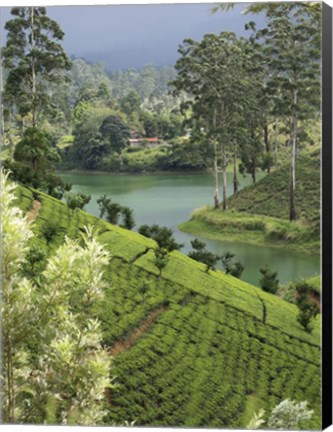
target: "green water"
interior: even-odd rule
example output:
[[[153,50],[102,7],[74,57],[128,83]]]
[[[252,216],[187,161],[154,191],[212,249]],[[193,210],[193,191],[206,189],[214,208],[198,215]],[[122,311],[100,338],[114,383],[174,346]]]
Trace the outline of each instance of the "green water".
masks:
[[[110,195],[114,201],[133,208],[136,222],[136,228],[143,224],[151,224],[155,223],[172,228],[175,236],[180,243],[184,243],[183,252],[187,253],[191,248],[190,241],[195,237],[179,231],[177,227],[181,223],[189,219],[193,210],[208,204],[213,205],[212,188],[212,176],[208,174],[152,174],[142,175],[122,174],[118,175],[114,174],[62,173],[61,178],[73,185],[73,192],[82,192],[91,195],[92,199],[84,210],[99,217],[99,209],[96,201],[101,195],[106,194]],[[283,283],[303,277],[309,277],[320,273],[320,258],[316,256],[309,256],[278,248],[258,246],[234,242],[216,241],[202,238],[206,243],[208,249],[220,255],[227,250],[235,253],[237,258],[242,261],[245,267],[242,279],[257,285],[260,277],[259,268],[268,265],[278,272],[278,279]],[[240,187],[250,184],[251,180],[249,176],[245,178],[240,177]],[[228,180],[230,185],[229,196],[232,192],[231,174]]]

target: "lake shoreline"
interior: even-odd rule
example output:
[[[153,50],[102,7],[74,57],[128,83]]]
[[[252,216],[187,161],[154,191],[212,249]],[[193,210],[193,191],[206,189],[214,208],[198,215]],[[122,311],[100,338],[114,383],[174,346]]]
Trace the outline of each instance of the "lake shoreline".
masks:
[[[177,227],[180,231],[212,240],[221,241],[242,243],[265,247],[272,247],[305,254],[312,257],[320,256],[320,252],[316,243],[301,241],[300,238],[292,240],[293,230],[296,226],[290,228],[290,232],[286,234],[282,233],[287,237],[285,240],[273,237],[285,228],[286,224],[293,225],[288,221],[275,219],[261,215],[248,215],[240,212],[216,213],[214,216],[214,211],[208,207],[204,207],[195,211],[192,215],[191,219],[182,223]],[[249,216],[255,219],[253,224],[250,228],[248,221],[244,219]],[[307,234],[306,230],[302,228],[305,232]]]
[[[209,169],[205,170],[188,170],[172,171],[168,170],[150,171],[127,172],[123,171],[120,172],[110,171],[93,170],[75,169],[69,170],[65,169],[63,170],[57,169],[56,173],[60,175],[63,174],[72,174],[95,175],[110,175],[123,176],[136,175],[140,176],[159,175],[183,175],[181,174],[190,175],[212,174]]]
[[[165,172],[161,175],[152,174],[148,175],[104,175],[81,174],[73,173],[63,173],[61,176],[64,181],[73,185],[73,192],[79,192],[91,195],[91,200],[86,206],[86,212],[99,217],[100,210],[96,200],[105,194],[109,195],[113,201],[133,209],[135,222],[137,228],[144,224],[165,226],[173,230],[177,242],[184,244],[183,253],[187,254],[192,250],[191,241],[199,235],[195,232],[194,236],[176,228],[181,224],[190,219],[191,215],[196,208],[206,205],[210,198],[213,203],[212,189],[213,180],[210,173],[173,173],[169,175]],[[260,276],[259,268],[269,265],[279,272],[279,279],[284,282],[314,276],[319,272],[320,265],[318,257],[281,247],[271,247],[271,244],[259,246],[257,242],[239,244],[240,238],[231,239],[226,236],[220,240],[209,239],[201,238],[206,243],[207,250],[217,255],[221,255],[227,251],[231,251],[245,266],[243,279],[250,283],[257,285]],[[240,177],[240,189],[251,183],[251,176]],[[232,195],[232,174],[228,174],[230,186],[228,190],[228,195]],[[226,243],[222,240],[231,240]]]

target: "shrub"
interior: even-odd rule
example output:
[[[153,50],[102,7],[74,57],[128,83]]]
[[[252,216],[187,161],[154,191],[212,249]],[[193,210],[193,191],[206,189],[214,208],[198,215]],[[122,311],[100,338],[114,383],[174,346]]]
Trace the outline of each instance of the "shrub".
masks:
[[[135,224],[135,222],[133,214],[133,210],[128,207],[123,206],[121,210],[123,217],[123,222],[120,226],[122,227],[130,230],[134,228]]]
[[[43,226],[41,232],[42,230],[42,234],[46,240],[47,244],[49,244],[54,237],[55,237],[58,232],[59,228],[57,224],[56,223],[52,221],[47,221]]]
[[[166,266],[168,262],[169,258],[169,255],[167,250],[162,248],[159,248],[154,250],[154,256],[155,254],[154,261],[154,265],[158,268],[160,277],[162,275],[162,271]]]
[[[106,212],[106,217],[109,223],[116,224],[118,223],[119,217],[121,210],[121,206],[117,203],[113,203],[111,199],[111,198],[106,195],[103,195],[103,196],[96,200],[99,205],[100,211],[100,218],[104,218],[103,217]]]
[[[198,251],[203,250],[205,249],[206,245],[207,244],[197,239],[193,239],[195,240],[191,241],[192,248]]]
[[[315,302],[311,299],[310,294],[313,290],[312,285],[305,281],[302,281],[297,283],[295,287],[297,295],[296,298],[296,303],[299,309],[299,313],[297,319],[300,324],[301,324],[305,331],[310,332],[312,331],[312,326],[311,324],[313,320],[319,312],[319,308]]]
[[[166,227],[162,227],[156,224],[149,226],[147,224],[140,226],[139,231],[140,234],[146,237],[151,238],[157,242],[159,248],[165,249],[169,252],[174,250],[178,250],[182,248],[183,244],[180,244],[175,241],[172,230]]]
[[[67,204],[70,209],[75,210],[76,208],[83,209],[85,205],[89,203],[91,199],[91,196],[83,193],[75,193],[67,192],[66,194],[65,192],[65,197]]]
[[[301,428],[301,424],[303,421],[310,420],[313,414],[313,410],[308,410],[306,400],[299,403],[288,399],[285,399],[273,409],[267,422],[264,418],[265,412],[262,408],[257,415],[255,412],[250,422],[247,426],[248,429],[258,429],[267,423],[267,428],[275,430],[297,430]]]
[[[206,265],[206,273],[208,273],[210,269],[215,270],[216,265],[219,260],[219,256],[216,255],[206,250],[206,243],[203,242],[197,239],[194,239],[191,243],[192,247],[194,251],[189,252],[188,256],[193,259]]]
[[[206,273],[209,273],[209,270],[216,270],[216,266],[219,260],[219,257],[211,252],[207,251],[208,250],[205,250],[201,251],[194,251],[189,253],[188,256],[193,259],[197,261],[201,262],[206,265]]]
[[[102,218],[106,212],[106,217],[108,221],[113,224],[118,224],[120,215],[122,215],[122,223],[119,225],[122,227],[131,230],[135,225],[135,221],[133,215],[133,210],[126,206],[122,206],[118,203],[112,202],[111,198],[106,195],[102,195],[97,201],[99,205],[100,211],[100,218]]]
[[[63,424],[77,424],[82,425],[102,423],[105,416],[104,394],[106,388],[111,387],[110,374],[110,357],[102,345],[103,336],[99,320],[92,306],[103,297],[106,284],[102,278],[104,270],[109,260],[109,255],[93,236],[91,231],[87,228],[83,247],[68,239],[48,260],[46,267],[37,285],[35,278],[22,277],[21,269],[30,251],[30,262],[40,261],[41,255],[30,247],[30,240],[37,247],[39,242],[31,230],[31,225],[24,216],[22,211],[13,205],[16,199],[14,192],[15,186],[7,181],[9,175],[2,172],[1,177],[2,198],[1,203],[1,214],[3,218],[2,247],[2,261],[11,265],[2,265],[2,330],[7,336],[3,340],[3,373],[2,377],[3,417],[5,423],[42,423],[53,422]],[[48,224],[49,232],[54,233],[54,225]]]
[[[277,272],[274,272],[268,267],[264,268],[261,268],[260,271],[263,276],[260,280],[259,283],[261,288],[265,291],[274,294],[278,291],[279,287],[279,281],[277,278]]]
[[[240,277],[244,270],[244,268],[243,264],[239,261],[234,262],[233,260],[235,256],[236,255],[228,251],[221,256],[221,261],[226,273],[238,278],[240,278]]]
[[[26,261],[24,262],[22,267],[24,276],[29,277],[35,277],[41,273],[44,269],[46,265],[47,254],[45,250],[45,246],[43,246],[39,240],[34,238],[34,243],[30,247],[27,253],[26,257]]]
[[[271,429],[286,430],[295,430],[300,428],[300,423],[305,420],[310,420],[314,411],[307,409],[307,402],[305,401],[298,403],[292,400],[286,399],[274,408],[266,425]]]

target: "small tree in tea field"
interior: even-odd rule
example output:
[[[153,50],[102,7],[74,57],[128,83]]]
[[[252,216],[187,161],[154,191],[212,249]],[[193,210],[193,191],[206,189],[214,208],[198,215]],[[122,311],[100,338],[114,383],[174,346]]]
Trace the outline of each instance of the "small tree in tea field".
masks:
[[[189,252],[188,256],[193,259],[206,265],[206,273],[208,273],[210,269],[211,270],[215,270],[216,265],[219,260],[219,256],[216,255],[211,252],[206,250],[206,243],[203,242],[197,239],[194,239],[191,243],[192,247],[194,251]]]
[[[277,272],[272,271],[270,268],[266,267],[267,268],[260,268],[260,273],[264,276],[260,279],[259,283],[261,288],[265,291],[274,294],[278,291],[279,285],[279,281],[277,278]]]
[[[154,258],[153,262],[159,271],[159,275],[161,278],[162,272],[162,271],[166,266],[169,260],[169,254],[167,250],[162,248],[159,248],[154,250]]]
[[[146,237],[151,238],[156,241],[160,249],[165,249],[169,252],[181,249],[183,245],[176,242],[173,236],[173,233],[171,229],[166,227],[162,227],[156,224],[149,226],[147,224],[140,226],[139,231],[140,234]]]
[[[312,322],[319,312],[319,308],[317,304],[311,299],[310,295],[313,290],[313,288],[310,284],[305,281],[302,281],[297,283],[295,287],[297,295],[296,298],[296,303],[299,309],[299,313],[297,319],[300,324],[301,324],[305,331],[311,332],[312,328]]]
[[[135,222],[133,214],[133,209],[130,208],[125,206],[122,206],[121,211],[123,220],[121,225],[120,226],[126,229],[131,230],[134,228],[135,224]]]
[[[76,208],[81,209],[83,209],[85,205],[89,203],[91,199],[91,195],[89,195],[82,193],[73,193],[69,192],[65,194],[65,197],[68,207],[74,211]]]
[[[239,279],[244,270],[244,268],[243,264],[239,261],[233,261],[235,254],[232,253],[228,251],[221,256],[221,261],[225,270],[226,274],[229,274]]]

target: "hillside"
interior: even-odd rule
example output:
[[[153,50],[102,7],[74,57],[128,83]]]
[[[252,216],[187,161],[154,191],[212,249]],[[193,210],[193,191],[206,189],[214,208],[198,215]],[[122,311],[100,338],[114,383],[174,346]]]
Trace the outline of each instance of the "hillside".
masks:
[[[312,334],[306,333],[298,323],[296,307],[253,286],[218,271],[207,274],[203,265],[178,252],[172,253],[168,264],[160,277],[152,262],[154,241],[105,222],[82,211],[70,211],[65,204],[42,193],[20,187],[18,194],[18,204],[36,218],[34,230],[39,236],[38,245],[50,254],[63,242],[65,235],[76,238],[84,225],[90,224],[99,229],[99,239],[110,251],[112,256],[105,275],[109,285],[103,302],[97,306],[103,323],[104,341],[114,359],[112,374],[118,386],[108,395],[109,407],[107,424],[121,424],[135,420],[137,426],[176,426],[241,428],[246,426],[255,411],[263,408],[268,412],[278,403],[287,397],[300,401],[307,400],[311,409],[315,410],[314,417],[303,427],[309,429],[321,428],[320,419],[320,321],[318,317]]]
[[[289,187],[290,171],[289,164],[286,165],[268,175],[255,184],[241,190],[229,199],[229,207],[238,211],[253,214],[260,214],[285,219],[289,219]],[[311,225],[320,232],[320,149],[305,155],[299,155],[296,162],[296,210],[299,218]]]
[[[192,215],[191,220],[180,225],[180,229],[191,234],[218,240],[230,240],[277,247],[281,246],[293,250],[305,253],[320,254],[320,150],[298,156],[296,167],[296,203],[297,221],[289,222],[289,183],[290,173],[288,164],[276,170],[263,178],[256,183],[246,187],[230,197],[228,201],[229,211],[216,210],[210,207],[198,208]]]

